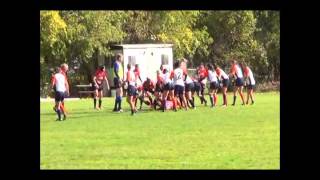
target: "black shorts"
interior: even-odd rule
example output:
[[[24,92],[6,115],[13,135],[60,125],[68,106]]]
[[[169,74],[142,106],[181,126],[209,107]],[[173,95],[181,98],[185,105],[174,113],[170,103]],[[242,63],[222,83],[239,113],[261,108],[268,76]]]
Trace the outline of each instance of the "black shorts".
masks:
[[[244,83],[243,78],[237,78],[236,81],[236,86],[239,87],[244,85]]]
[[[193,81],[192,83],[186,84],[185,85],[185,91],[187,92],[192,91],[193,92],[195,88]]]
[[[250,84],[246,86],[248,87],[247,88],[250,90],[255,88],[255,85]]]
[[[135,86],[130,85],[129,84],[128,89],[127,93],[128,91],[128,96],[136,96],[137,95],[137,91]]]
[[[116,88],[120,88],[121,86],[119,79],[116,77],[114,79],[114,87]]]
[[[155,91],[158,92],[162,92],[163,90],[160,84],[156,84]]]
[[[174,90],[174,87],[172,83],[168,83],[164,85],[164,90],[168,91],[173,90]]]
[[[194,82],[194,91],[198,92],[201,91],[201,84],[198,82]]]
[[[174,94],[175,96],[179,95],[183,95],[184,93],[185,87],[180,85],[175,85],[174,88]]]
[[[210,83],[210,87],[211,91],[213,89],[218,89],[219,88],[219,84],[216,82],[212,82]]]
[[[94,92],[95,90],[102,91],[103,89],[103,83],[99,84],[97,84],[98,86],[97,88],[93,83],[93,87],[92,85]]]
[[[222,81],[223,87],[228,87],[229,85],[229,79],[223,79]]]
[[[55,100],[56,102],[61,101],[61,102],[64,101],[65,95],[65,93],[64,92],[56,91],[55,94]]]

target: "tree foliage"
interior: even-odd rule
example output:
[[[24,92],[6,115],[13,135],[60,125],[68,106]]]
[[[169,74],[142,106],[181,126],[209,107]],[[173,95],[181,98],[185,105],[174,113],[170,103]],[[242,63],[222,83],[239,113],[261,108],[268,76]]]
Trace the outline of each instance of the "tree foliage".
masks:
[[[174,59],[184,57],[190,60],[190,67],[198,65],[201,62],[214,62],[218,64],[222,67],[228,67],[230,59],[236,59],[247,62],[252,68],[256,76],[259,80],[278,80],[280,76],[280,16],[278,11],[40,11],[40,53],[41,75],[42,80],[47,79],[48,75],[47,71],[48,67],[53,67],[65,62],[69,64],[79,64],[82,66],[81,71],[89,77],[93,70],[97,65],[97,56],[112,56],[110,49],[110,44],[121,43],[173,43]]]

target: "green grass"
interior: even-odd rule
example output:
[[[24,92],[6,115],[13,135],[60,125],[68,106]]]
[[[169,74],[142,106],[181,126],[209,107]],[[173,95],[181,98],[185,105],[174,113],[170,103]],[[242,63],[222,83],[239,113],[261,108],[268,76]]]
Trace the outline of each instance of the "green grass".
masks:
[[[103,103],[104,110],[98,111],[92,109],[93,105],[92,99],[87,99],[75,101],[69,101],[65,103],[70,115],[66,121],[59,122],[55,121],[57,115],[52,111],[53,103],[49,102],[41,103],[41,138],[40,142],[41,148],[41,169],[280,169],[280,93],[272,92],[273,93],[256,94],[256,103],[252,106],[241,106],[239,96],[235,107],[230,106],[226,108],[219,107],[212,109],[201,105],[196,97],[198,108],[194,110],[162,113],[153,111],[144,111],[131,117],[128,104],[123,102],[124,113],[119,114],[111,112],[114,102],[114,98],[104,98]],[[231,93],[228,97],[228,103],[233,102]],[[222,97],[220,93],[217,101],[221,105]]]

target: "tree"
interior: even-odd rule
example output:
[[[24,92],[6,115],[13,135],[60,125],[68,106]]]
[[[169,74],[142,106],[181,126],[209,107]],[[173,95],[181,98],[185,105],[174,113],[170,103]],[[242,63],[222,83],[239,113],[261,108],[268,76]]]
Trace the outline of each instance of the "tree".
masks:
[[[262,43],[267,52],[267,56],[269,64],[270,64],[268,68],[269,73],[269,79],[276,80],[276,81],[280,79],[280,15],[278,11],[256,11],[255,14],[257,18],[257,25],[258,29],[255,34],[258,41]]]

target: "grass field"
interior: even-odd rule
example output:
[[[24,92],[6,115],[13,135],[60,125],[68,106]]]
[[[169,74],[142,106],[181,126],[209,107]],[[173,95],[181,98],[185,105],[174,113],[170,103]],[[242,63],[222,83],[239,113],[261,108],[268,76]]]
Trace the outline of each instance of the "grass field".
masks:
[[[196,98],[198,106],[196,110],[172,112],[165,113],[145,110],[131,117],[128,104],[123,102],[124,112],[120,114],[111,112],[114,102],[114,98],[104,98],[103,103],[104,109],[100,111],[94,110],[92,99],[88,99],[65,102],[70,115],[66,121],[55,121],[56,115],[52,110],[53,102],[41,102],[40,128],[41,137],[40,143],[41,151],[41,169],[280,169],[280,94],[276,92],[270,93],[256,94],[256,101],[255,105],[241,106],[239,96],[235,107],[230,106],[226,108],[218,107],[212,109],[199,104],[199,98]],[[220,93],[217,101],[221,105],[222,98]],[[228,103],[233,102],[231,93],[228,98]]]

